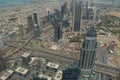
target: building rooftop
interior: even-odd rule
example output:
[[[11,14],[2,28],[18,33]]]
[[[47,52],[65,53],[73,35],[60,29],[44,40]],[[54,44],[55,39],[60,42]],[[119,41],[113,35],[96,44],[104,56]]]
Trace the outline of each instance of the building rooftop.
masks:
[[[50,62],[48,62],[47,65],[49,67],[57,69],[59,68],[59,64],[54,63]]]
[[[61,80],[62,78],[62,71],[59,70],[55,76],[54,80]]]
[[[23,57],[27,57],[30,56],[30,53],[25,53],[21,56]]]
[[[62,79],[65,80],[78,80],[78,76],[79,72],[78,68],[70,68],[63,70]]]
[[[87,34],[85,35],[88,37],[96,37],[97,36],[96,32],[94,28],[94,26],[91,26],[88,30]]]
[[[0,78],[0,80],[4,80],[8,79],[8,77],[12,75],[14,71],[13,70],[9,70],[4,73],[3,74]]]
[[[40,78],[47,78],[47,80],[52,80],[52,78],[48,76],[42,75],[41,74],[37,76]]]
[[[22,68],[23,67],[18,67],[15,71],[19,73],[24,75],[28,73],[28,69]]]

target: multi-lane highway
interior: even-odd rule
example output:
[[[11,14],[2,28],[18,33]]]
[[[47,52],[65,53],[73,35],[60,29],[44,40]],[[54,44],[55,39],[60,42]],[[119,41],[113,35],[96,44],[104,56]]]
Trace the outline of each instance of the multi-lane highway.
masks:
[[[97,48],[98,60],[99,63],[107,64],[107,59],[105,54],[107,53],[100,47],[100,45],[99,43]],[[100,73],[98,73],[96,77],[96,80],[106,80],[106,76],[104,74]]]
[[[79,59],[74,58],[66,56],[64,56],[64,55],[57,52],[56,53],[54,52],[52,53],[51,51],[42,49],[38,49],[33,47],[31,48],[28,46],[23,46],[25,47],[21,49],[27,49],[25,50],[31,51],[32,55],[30,56],[36,56],[43,57],[49,60],[53,60],[68,64],[73,65],[74,63],[79,61]],[[114,76],[120,75],[120,69],[119,69],[112,67],[104,65],[101,63],[102,64],[95,63],[94,70],[95,71],[97,72],[106,74],[111,75],[116,75]],[[17,47],[19,46],[12,45],[10,46]],[[102,75],[97,75],[100,76],[104,76]],[[103,61],[105,60],[100,59]],[[103,79],[102,77],[101,80]],[[101,57],[102,59],[102,56]],[[106,63],[106,60],[105,61]]]
[[[32,36],[21,46],[16,47],[18,46],[15,47],[18,48],[7,56],[4,57],[5,59],[12,56],[12,55],[16,53],[20,50],[26,45],[27,45],[32,38],[34,36]],[[3,43],[6,44],[8,43]],[[11,46],[13,45],[12,43]]]

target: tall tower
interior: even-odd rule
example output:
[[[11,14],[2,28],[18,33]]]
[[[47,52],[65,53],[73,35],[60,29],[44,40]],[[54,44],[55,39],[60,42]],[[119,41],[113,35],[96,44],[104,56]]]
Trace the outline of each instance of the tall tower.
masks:
[[[27,26],[29,29],[29,31],[33,31],[34,27],[34,23],[32,17],[32,15],[29,15],[27,18]]]
[[[5,68],[5,64],[4,60],[0,55],[0,72],[4,70]]]
[[[93,2],[95,1],[91,0],[90,1],[90,7],[91,7],[95,6],[93,5],[94,3]]]
[[[18,22],[19,21],[18,25],[19,31],[19,36],[22,36],[20,37],[24,36],[24,27],[22,21],[23,16],[22,11],[22,7],[19,9],[21,9],[19,18]]]
[[[37,14],[38,13],[33,13],[34,23],[34,37],[37,39],[41,38],[40,37],[40,31],[38,23]]]
[[[73,16],[73,22],[74,20],[73,25],[73,31],[76,32],[80,31],[80,29],[82,21],[82,1],[78,2],[80,3],[76,2],[75,4]]]
[[[39,25],[38,24],[34,24],[34,35],[35,39],[39,39],[40,37]]]
[[[33,13],[34,23],[34,24],[38,24],[37,13]]]
[[[21,24],[18,25],[19,29],[19,36],[22,36],[20,37],[24,36],[24,26]]]
[[[84,78],[88,80],[91,80],[93,77],[92,71],[93,67],[94,60],[96,52],[97,45],[96,38],[97,37],[96,32],[93,26],[91,27],[90,27],[87,33],[84,41],[83,44],[82,48],[81,53],[79,64],[80,76],[80,80],[84,80]]]
[[[47,9],[48,13],[47,20],[49,23],[51,19],[50,15],[50,11],[51,10]]]
[[[85,19],[88,19],[89,14],[88,11],[88,1],[86,2],[85,11]]]
[[[62,26],[56,21],[58,20],[55,20],[54,29],[54,41],[56,42],[62,38]]]

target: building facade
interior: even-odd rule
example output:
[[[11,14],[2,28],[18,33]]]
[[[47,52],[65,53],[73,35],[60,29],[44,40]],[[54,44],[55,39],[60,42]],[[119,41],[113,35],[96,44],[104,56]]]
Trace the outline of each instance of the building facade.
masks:
[[[33,13],[34,23],[34,35],[35,39],[39,39],[40,37],[40,28],[38,24],[37,13]]]
[[[92,71],[94,63],[95,56],[97,47],[97,43],[96,38],[97,37],[96,32],[94,28],[95,27],[90,27],[87,33],[84,41],[83,44],[81,51],[80,59],[79,64],[79,68],[80,72],[79,75],[81,79],[82,80],[83,79],[84,80],[83,77],[89,79],[87,80],[91,80],[93,77]]]
[[[80,28],[82,24],[82,1],[78,2],[80,3],[75,3],[73,17],[73,31],[75,32],[79,32],[80,30]]]
[[[34,27],[34,23],[32,17],[32,15],[29,15],[27,18],[27,26],[29,30],[29,31],[33,31]]]

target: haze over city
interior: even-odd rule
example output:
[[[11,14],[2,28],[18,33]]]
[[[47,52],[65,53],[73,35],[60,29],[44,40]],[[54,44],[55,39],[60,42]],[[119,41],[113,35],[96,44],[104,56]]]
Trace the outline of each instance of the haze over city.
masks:
[[[120,0],[0,0],[0,80],[120,80]]]

